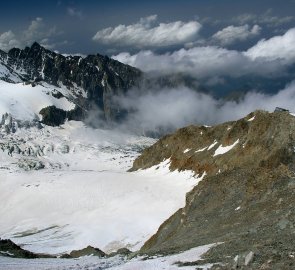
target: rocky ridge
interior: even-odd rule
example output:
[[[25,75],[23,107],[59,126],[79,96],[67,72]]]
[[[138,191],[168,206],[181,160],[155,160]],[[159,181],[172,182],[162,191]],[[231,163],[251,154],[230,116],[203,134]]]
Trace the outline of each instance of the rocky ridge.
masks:
[[[53,258],[53,256],[45,254],[39,254],[28,251],[23,249],[19,246],[15,244],[15,243],[8,239],[1,239],[0,237],[0,257],[2,256],[18,258],[34,259],[37,258]]]
[[[127,255],[131,252],[127,249],[123,249],[113,253],[109,255],[105,253],[99,249],[91,246],[87,246],[87,247],[80,250],[74,250],[67,254],[63,254],[60,256],[56,256],[31,252],[24,249],[20,246],[16,244],[12,241],[8,239],[0,239],[0,257],[2,256],[16,258],[34,259],[39,258],[64,258],[68,259],[73,258],[78,258],[84,256],[95,256],[101,258],[111,256],[120,255],[122,256]]]
[[[187,194],[185,207],[179,210],[160,226],[157,233],[149,239],[139,252],[150,255],[176,253],[193,247],[211,243],[222,243],[209,251],[201,262],[191,262],[190,265],[199,265],[205,262],[216,264],[213,269],[294,269],[295,213],[293,206],[295,202],[294,190],[295,186],[295,155],[294,151],[295,143],[295,118],[287,112],[268,113],[263,111],[257,111],[237,121],[224,123],[215,127],[191,126],[180,129],[173,134],[165,136],[152,146],[143,151],[142,155],[135,160],[132,170],[151,167],[169,159],[171,163],[170,170],[192,170],[199,176],[207,174],[192,191]]]
[[[112,98],[115,95],[119,95],[125,92],[129,89],[137,85],[142,75],[141,71],[130,66],[121,63],[106,56],[98,55],[89,55],[85,57],[79,56],[64,56],[55,52],[46,49],[36,42],[31,46],[24,49],[13,48],[7,53],[0,51],[0,63],[5,71],[0,72],[0,79],[11,83],[20,82],[29,83],[33,85],[45,82],[56,87],[56,97],[66,96],[66,98],[75,103],[77,107],[81,109],[80,114],[97,108],[103,111],[105,120],[110,121],[118,120],[121,116],[121,112],[114,104]]]

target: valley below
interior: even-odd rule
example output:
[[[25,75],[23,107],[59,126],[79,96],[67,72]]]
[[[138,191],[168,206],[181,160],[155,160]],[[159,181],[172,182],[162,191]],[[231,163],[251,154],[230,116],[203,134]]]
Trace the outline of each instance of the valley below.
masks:
[[[163,221],[185,204],[185,195],[199,181],[191,171],[177,172],[170,172],[169,163],[164,162],[158,166],[135,172],[126,172],[131,168],[134,158],[138,156],[144,148],[154,143],[155,139],[131,135],[109,130],[100,130],[87,127],[81,122],[71,121],[60,127],[45,127],[41,129],[34,127],[27,129],[19,129],[12,135],[3,133],[0,142],[1,147],[0,156],[1,163],[0,176],[0,197],[4,203],[0,211],[1,220],[0,229],[0,238],[5,239],[10,239],[24,249],[36,253],[48,254],[58,256],[90,246],[97,247],[107,253],[114,252],[121,248],[127,248],[132,251],[138,250],[148,238],[152,236]],[[20,260],[0,257],[0,269],[24,269]],[[46,267],[57,262],[50,259],[44,262],[40,258],[37,264]],[[34,269],[36,261],[26,260],[27,269]],[[94,265],[107,264],[105,259],[101,262],[97,263],[93,257],[89,259]],[[60,259],[59,263],[64,264],[68,267],[72,262]],[[122,259],[117,259],[110,265],[123,263]],[[83,259],[80,263],[88,265],[88,259]]]

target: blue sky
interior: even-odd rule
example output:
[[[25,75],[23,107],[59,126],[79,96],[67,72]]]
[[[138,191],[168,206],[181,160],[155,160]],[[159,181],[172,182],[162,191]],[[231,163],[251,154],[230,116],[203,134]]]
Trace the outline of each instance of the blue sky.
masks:
[[[276,0],[245,1],[229,0],[174,0],[140,1],[128,0],[124,1],[114,0],[103,1],[99,0],[77,1],[52,0],[48,1],[14,1],[5,1],[1,2],[0,21],[0,48],[6,50],[15,45],[22,47],[28,45],[34,39],[51,49],[57,50],[64,53],[81,53],[85,54],[98,52],[111,55],[123,51],[134,53],[144,49],[149,49],[162,53],[180,49],[190,42],[195,44],[190,46],[215,45],[240,50],[248,48],[261,39],[284,33],[295,25],[295,20],[293,16],[295,9],[295,0],[280,1]],[[178,22],[187,23],[193,21],[198,22],[201,26],[192,37],[185,38],[176,43],[171,42],[163,46],[150,44],[146,46],[126,42],[122,39],[115,39],[111,42],[108,36],[108,41],[99,34],[99,38],[93,39],[97,32],[110,27],[114,30],[118,25],[135,26],[141,19],[152,15],[158,15],[149,28],[153,29],[162,23],[166,24]],[[228,26],[237,27],[243,26],[246,37],[227,42],[222,41],[220,35],[212,39],[215,34]],[[243,28],[233,30],[243,31]],[[259,28],[253,29],[256,24]],[[183,31],[180,26],[179,31]],[[135,27],[137,31],[141,30]]]

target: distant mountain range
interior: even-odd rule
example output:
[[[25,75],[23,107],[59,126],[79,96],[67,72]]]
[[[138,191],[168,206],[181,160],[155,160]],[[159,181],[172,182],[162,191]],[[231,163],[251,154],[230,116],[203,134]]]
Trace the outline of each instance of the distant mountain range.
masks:
[[[51,93],[56,99],[64,97],[76,105],[72,118],[79,118],[87,116],[87,112],[95,108],[102,110],[105,121],[111,121],[115,120],[119,117],[120,111],[112,105],[112,96],[121,94],[138,84],[143,72],[135,68],[121,63],[106,56],[98,55],[90,55],[84,58],[79,56],[64,56],[46,49],[35,42],[31,47],[27,47],[23,50],[15,48],[6,53],[0,50],[0,79],[10,83],[17,83],[21,82],[35,86],[39,84],[47,83],[53,87]],[[48,113],[53,115],[60,114],[60,111],[56,111],[55,107],[52,107],[46,111],[43,111],[49,121],[48,124],[54,125],[54,119],[48,118]],[[57,123],[62,122],[61,118]]]
[[[295,78],[295,67],[290,67],[286,73],[269,78],[259,77],[225,77],[217,84],[208,84],[208,79],[198,79],[186,74],[172,74],[168,75],[158,74],[148,74],[128,65],[119,62],[111,58],[99,54],[84,56],[70,55],[66,56],[49,50],[35,42],[32,46],[21,49],[15,48],[5,52],[0,50],[0,79],[4,89],[13,88],[16,94],[6,102],[14,104],[15,99],[22,107],[24,103],[18,92],[24,86],[29,101],[25,110],[35,114],[37,119],[41,113],[43,123],[48,125],[55,126],[65,123],[65,119],[74,120],[84,120],[92,125],[120,123],[124,121],[131,111],[136,114],[132,109],[123,107],[118,102],[118,97],[125,95],[131,90],[139,94],[147,92],[156,92],[162,89],[171,89],[184,86],[198,92],[209,94],[217,99],[232,100],[240,100],[248,91],[257,91],[271,94],[283,89],[286,84]],[[0,107],[0,113],[11,113],[16,119],[19,114],[15,115],[10,111],[1,111]],[[160,134],[165,134],[168,130],[162,130]],[[16,89],[15,85],[21,88]],[[12,93],[12,89],[7,92]]]

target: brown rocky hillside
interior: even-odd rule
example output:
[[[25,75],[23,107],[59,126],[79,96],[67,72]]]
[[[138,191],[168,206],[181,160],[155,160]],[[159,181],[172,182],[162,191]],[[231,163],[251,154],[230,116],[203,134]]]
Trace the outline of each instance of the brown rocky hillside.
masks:
[[[166,159],[171,158],[170,170],[194,170],[199,176],[206,172],[206,176],[192,191],[187,194],[186,206],[178,211],[164,223],[160,227],[157,233],[148,240],[139,252],[147,254],[171,253],[210,243],[222,243],[208,252],[204,257],[204,261],[191,263],[197,265],[207,262],[216,263],[214,269],[295,269],[295,155],[294,151],[295,143],[295,117],[286,112],[269,113],[261,111],[257,111],[238,121],[225,123],[214,127],[192,126],[180,129],[173,134],[164,137],[151,147],[145,150],[141,156],[135,161],[132,170],[151,167]]]

